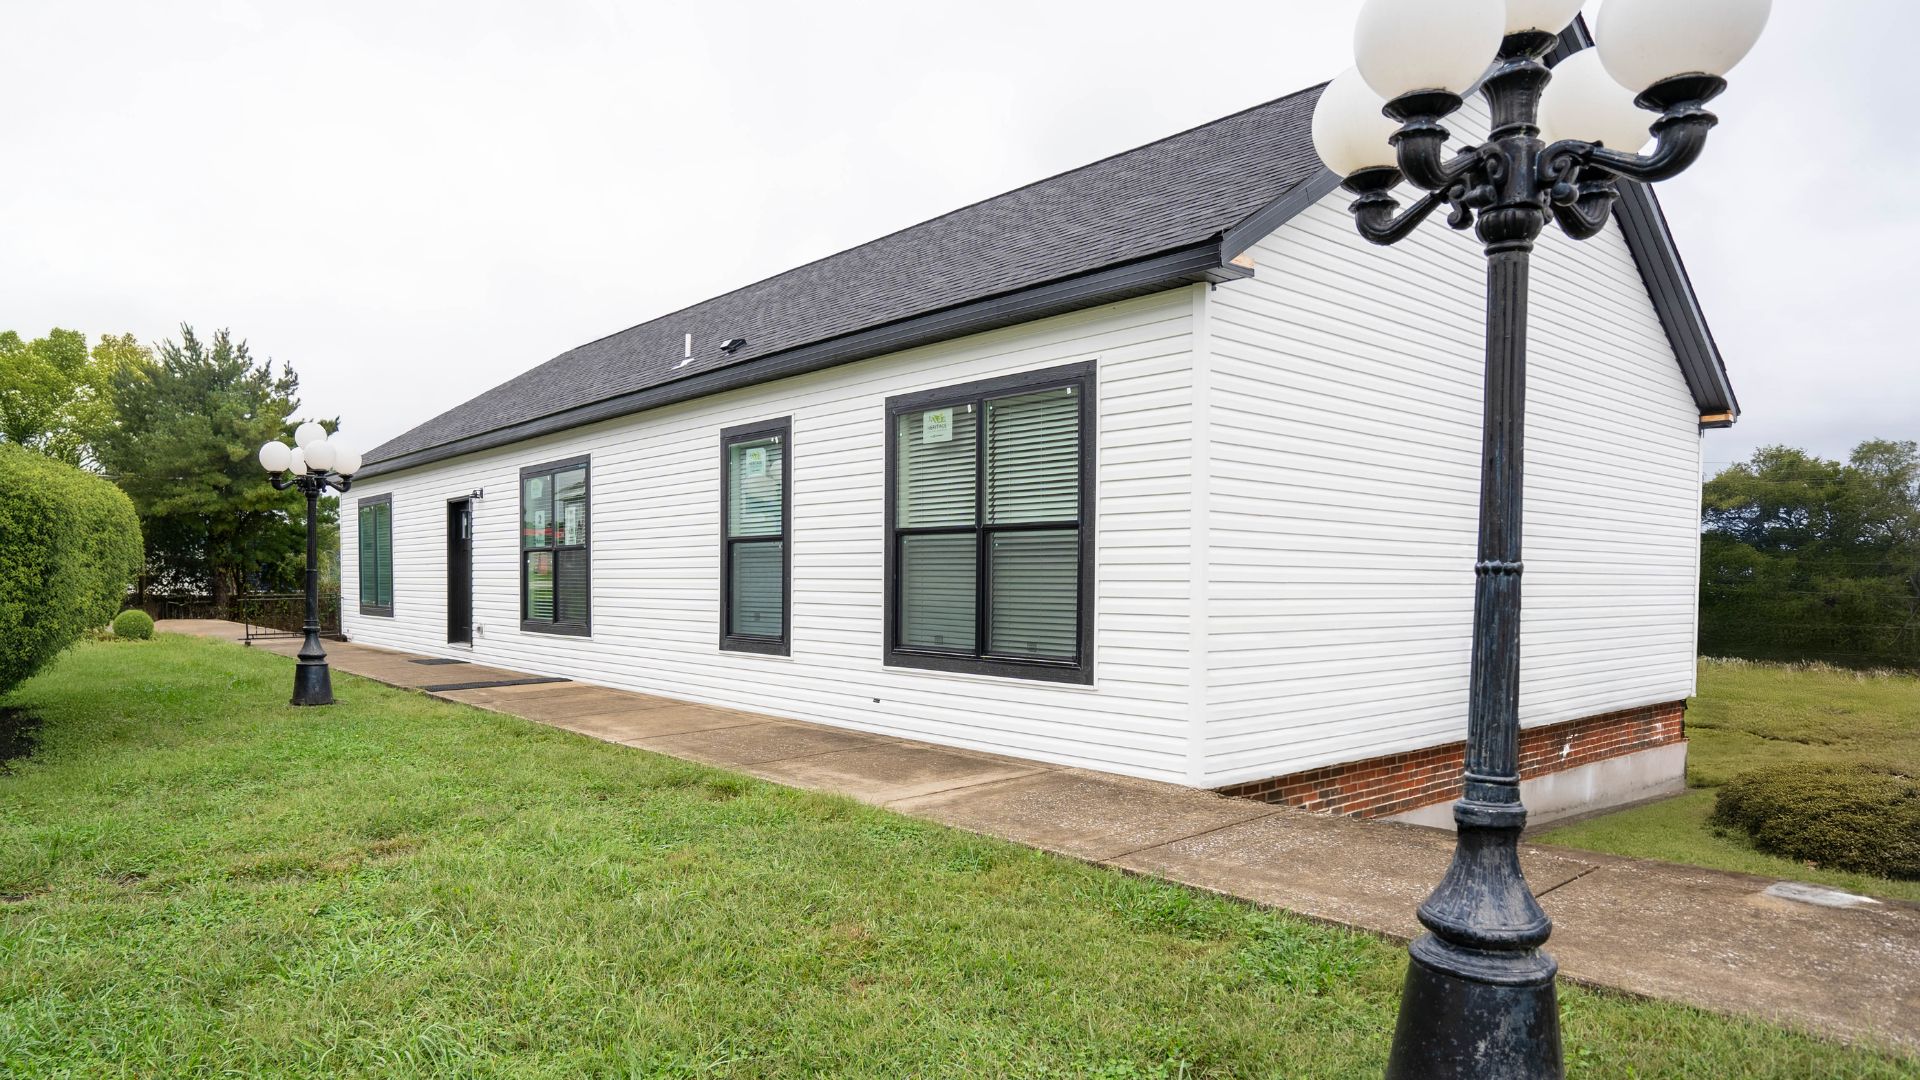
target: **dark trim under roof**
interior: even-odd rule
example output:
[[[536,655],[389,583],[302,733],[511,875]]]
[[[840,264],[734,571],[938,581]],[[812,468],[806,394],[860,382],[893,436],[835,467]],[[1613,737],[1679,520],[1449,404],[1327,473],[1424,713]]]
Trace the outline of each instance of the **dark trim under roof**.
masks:
[[[1741,412],[1724,361],[1709,327],[1657,197],[1649,186],[1622,180],[1614,213],[1698,406],[1704,427],[1731,427]],[[1559,44],[1547,60],[1554,65],[1574,53],[1593,47],[1594,41],[1582,15],[1562,33]]]
[[[1336,189],[1340,179],[1319,164],[1307,135],[1318,86],[980,203],[580,347],[407,432],[368,453],[362,478],[391,473],[678,402],[1182,286],[1247,278],[1254,270],[1234,262],[1245,250]],[[1615,212],[1697,403],[1709,426],[1730,425],[1739,407],[1654,195],[1641,185],[1625,184]],[[1561,56],[1585,46],[1584,27],[1576,23],[1563,37]],[[748,341],[724,354],[715,348],[723,335]],[[696,335],[695,357],[683,360],[684,333]]]

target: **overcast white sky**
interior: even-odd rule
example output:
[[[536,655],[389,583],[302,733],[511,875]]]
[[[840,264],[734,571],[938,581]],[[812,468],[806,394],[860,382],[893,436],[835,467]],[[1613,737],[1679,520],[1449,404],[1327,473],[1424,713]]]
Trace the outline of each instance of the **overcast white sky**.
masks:
[[[334,416],[364,449],[570,347],[1001,191],[1293,91],[1347,67],[1356,0],[1009,2],[641,4],[599,0],[296,3],[0,0],[0,153],[0,325],[34,337],[55,326],[160,339],[185,321],[206,332],[223,325],[301,373],[308,413]],[[1706,160],[1660,192],[1747,413],[1740,427],[1710,437],[1708,458],[1723,462],[1775,441],[1838,456],[1863,437],[1920,438],[1920,371],[1912,338],[1920,216],[1910,189],[1920,157],[1904,113],[1919,6],[1907,0],[1779,1],[1768,35],[1736,75]]]

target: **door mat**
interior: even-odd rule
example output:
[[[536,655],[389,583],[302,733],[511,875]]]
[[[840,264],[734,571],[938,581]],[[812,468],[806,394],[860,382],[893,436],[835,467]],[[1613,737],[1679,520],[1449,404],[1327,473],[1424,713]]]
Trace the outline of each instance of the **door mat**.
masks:
[[[423,691],[432,693],[528,685],[570,682],[567,678],[553,677],[529,677],[523,678],[452,683],[422,686]]]
[[[465,660],[449,658],[425,658],[408,661],[413,664],[425,666],[460,665],[465,665],[471,663]]]

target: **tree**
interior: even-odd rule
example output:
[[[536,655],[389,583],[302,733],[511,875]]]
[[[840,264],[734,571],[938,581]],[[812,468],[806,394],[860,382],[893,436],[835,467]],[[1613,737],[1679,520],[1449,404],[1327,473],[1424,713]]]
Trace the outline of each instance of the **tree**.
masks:
[[[1920,449],[1915,443],[1876,440],[1860,443],[1846,463],[1825,460],[1790,447],[1767,447],[1710,480],[1704,488],[1700,646],[1705,653],[1769,659],[1824,659],[1854,665],[1885,664],[1920,668]]]
[[[89,352],[84,333],[56,328],[45,337],[24,342],[15,331],[0,332],[0,440],[21,445],[68,464],[91,468],[96,462],[95,445],[106,426],[113,421],[112,385],[116,374],[152,356],[132,335],[107,335]]]
[[[288,418],[298,406],[298,378],[288,365],[275,372],[271,360],[255,364],[245,341],[235,342],[224,328],[205,343],[185,324],[179,342],[162,342],[157,359],[134,362],[116,374],[112,388],[116,418],[100,439],[100,462],[133,500],[145,532],[148,576],[170,587],[205,588],[223,610],[235,595],[249,588],[271,591],[293,587],[288,568],[304,565],[304,500],[297,491],[274,491],[255,457],[259,444],[289,434]]]

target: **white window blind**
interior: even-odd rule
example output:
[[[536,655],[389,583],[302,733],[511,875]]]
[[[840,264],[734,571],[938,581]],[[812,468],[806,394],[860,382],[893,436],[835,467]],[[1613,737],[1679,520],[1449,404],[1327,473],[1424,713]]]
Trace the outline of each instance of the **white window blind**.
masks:
[[[783,447],[777,436],[734,443],[729,446],[729,535],[734,538],[780,536],[783,527],[784,509],[782,502]]]
[[[977,411],[972,405],[963,404],[944,408],[904,413],[896,419],[897,457],[897,527],[910,528],[976,524]]]
[[[1076,529],[999,533],[992,536],[989,556],[991,589],[988,651],[998,654],[1072,660],[1077,651],[1079,535]]]
[[[900,566],[902,590],[901,643],[913,647],[976,652],[976,583],[977,537],[972,531],[963,533],[908,536],[903,538]]]
[[[1078,398],[1069,386],[987,401],[986,478],[987,524],[1008,524],[1076,521],[1079,510],[1079,445]]]
[[[901,648],[963,654],[986,659],[1025,659],[1071,662],[1080,658],[1081,479],[1083,383],[1078,383],[899,412],[893,419],[894,460],[898,643]]]
[[[787,466],[783,436],[775,434],[740,439],[726,445],[727,635],[779,639],[785,634],[785,470]]]
[[[730,619],[729,634],[778,638],[783,631],[784,621],[783,571],[784,544],[780,539],[735,545],[732,554]]]

